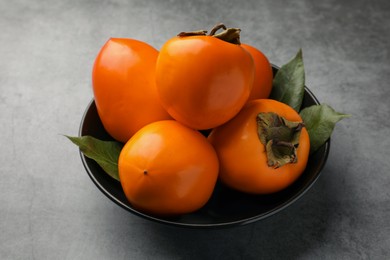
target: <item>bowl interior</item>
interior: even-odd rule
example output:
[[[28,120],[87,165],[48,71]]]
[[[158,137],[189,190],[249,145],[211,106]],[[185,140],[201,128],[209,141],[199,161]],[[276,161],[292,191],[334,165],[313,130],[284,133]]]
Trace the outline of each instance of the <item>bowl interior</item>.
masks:
[[[290,205],[305,193],[317,179],[322,169],[326,162],[330,146],[330,139],[321,148],[310,156],[306,169],[297,181],[287,188],[280,192],[269,195],[248,195],[228,188],[218,182],[212,196],[206,205],[196,212],[172,218],[163,218],[145,214],[134,209],[127,200],[122,190],[120,183],[108,176],[96,162],[86,157],[80,152],[82,161],[87,172],[98,188],[109,198],[123,208],[135,214],[153,221],[178,226],[197,228],[216,227],[223,227],[250,223],[268,217]],[[79,134],[80,136],[89,135],[102,140],[113,140],[104,129],[97,112],[93,99],[88,106],[82,119]],[[318,101],[309,89],[305,87],[305,93],[302,108],[320,103]],[[278,70],[274,67],[274,73]]]

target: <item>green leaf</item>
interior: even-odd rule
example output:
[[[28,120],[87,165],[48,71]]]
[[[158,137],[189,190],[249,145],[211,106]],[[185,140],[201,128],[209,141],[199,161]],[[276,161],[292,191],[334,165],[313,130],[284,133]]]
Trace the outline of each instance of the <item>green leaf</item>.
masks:
[[[113,178],[119,181],[118,164],[119,155],[122,149],[123,144],[115,141],[103,141],[95,138],[91,136],[73,137],[65,135],[68,139],[78,146],[81,152],[87,157],[95,161],[102,167],[105,172]]]
[[[315,152],[319,148],[326,142],[331,135],[336,123],[344,118],[350,117],[350,115],[337,112],[329,106],[325,104],[315,105],[303,109],[300,113],[306,128],[309,134],[310,139],[311,153]]]
[[[299,111],[301,106],[304,94],[305,78],[305,74],[303,61],[302,54],[302,50],[300,49],[294,58],[286,64],[281,67],[276,74],[273,80],[273,86],[270,98],[284,103],[290,106],[297,111]]]

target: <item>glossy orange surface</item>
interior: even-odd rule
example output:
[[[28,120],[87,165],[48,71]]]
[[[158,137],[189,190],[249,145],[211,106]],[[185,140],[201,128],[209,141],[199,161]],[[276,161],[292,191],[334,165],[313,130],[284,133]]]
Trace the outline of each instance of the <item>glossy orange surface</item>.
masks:
[[[240,44],[245,49],[251,54],[254,61],[255,67],[255,73],[252,91],[248,100],[261,99],[268,98],[270,94],[272,89],[272,85],[273,77],[272,67],[267,57],[258,49],[254,47],[247,44]]]
[[[254,75],[254,66],[252,56],[240,46],[209,36],[187,36],[185,37],[175,37],[167,41],[162,47],[157,61],[156,72],[157,89],[163,105],[170,115],[178,121],[194,129],[209,129],[225,123],[238,113],[248,99],[252,87]]]
[[[230,187],[244,192],[256,194],[267,194],[276,192],[285,188],[295,181],[305,169],[308,159],[310,147],[310,141],[306,128],[302,128],[299,141],[299,146],[297,150],[297,163],[290,163],[282,166],[276,169],[267,165],[267,158],[265,147],[261,142],[258,137],[256,116],[261,112],[274,112],[288,120],[298,122],[302,122],[302,120],[297,112],[290,107],[278,101],[267,99],[249,101],[236,117],[227,123],[213,130],[209,136],[209,140],[216,149],[220,163],[220,172],[219,174],[221,181]]]
[[[147,125],[134,135],[126,144],[121,152],[119,159],[119,174],[122,187],[127,198],[134,208],[150,213],[160,215],[174,215],[192,212],[202,207],[209,199],[213,191],[217,178],[219,165],[217,156],[214,149],[203,135],[173,120],[166,120]]]
[[[93,69],[92,77],[92,81],[94,96],[99,116],[107,132],[118,141],[125,142],[138,130],[147,124],[158,120],[169,119],[171,118],[161,105],[157,94],[155,82],[155,66],[158,54],[158,51],[146,43],[134,39],[114,38],[110,38],[102,48],[96,58]]]

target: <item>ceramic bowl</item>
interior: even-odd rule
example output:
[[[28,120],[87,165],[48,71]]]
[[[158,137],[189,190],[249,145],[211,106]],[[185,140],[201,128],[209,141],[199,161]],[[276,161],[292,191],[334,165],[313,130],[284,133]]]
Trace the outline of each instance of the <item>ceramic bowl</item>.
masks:
[[[80,152],[82,162],[88,174],[97,187],[111,200],[129,212],[149,220],[170,225],[192,228],[205,228],[228,227],[247,224],[267,218],[284,209],[293,203],[305,194],[315,182],[318,178],[327,160],[330,147],[330,139],[322,147],[310,156],[306,169],[300,177],[289,187],[277,193],[269,195],[251,195],[242,193],[228,188],[218,182],[212,196],[206,205],[199,210],[190,214],[167,218],[158,217],[146,214],[135,209],[132,206],[127,200],[122,190],[120,183],[104,172],[96,162],[86,157]],[[89,135],[102,140],[113,140],[105,130],[98,116],[94,100],[92,100],[88,105],[82,118],[79,133],[80,136]],[[317,104],[319,104],[319,102],[311,91],[305,86],[305,91],[302,108]],[[274,66],[273,69],[275,74],[278,68]]]

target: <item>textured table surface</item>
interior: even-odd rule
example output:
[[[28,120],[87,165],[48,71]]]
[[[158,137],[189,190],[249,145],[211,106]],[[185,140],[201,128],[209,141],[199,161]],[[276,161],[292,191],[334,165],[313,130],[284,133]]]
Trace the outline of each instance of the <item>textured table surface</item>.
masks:
[[[390,147],[389,99],[390,65],[390,0],[362,1],[283,1],[279,0],[223,1],[138,0],[78,1],[0,0],[0,259],[390,259],[390,161],[388,151]],[[83,168],[77,148],[61,135],[77,135],[81,116],[92,97],[91,84],[91,67],[96,54],[109,37],[129,37],[145,41],[158,48],[170,37],[184,30],[209,28],[218,22],[242,29],[242,40],[261,49],[275,65],[281,65],[293,57],[299,48],[303,49],[306,72],[306,83],[320,101],[353,116],[336,125],[328,161],[319,179],[309,192],[294,204],[275,215],[260,222],[236,228],[217,230],[196,230],[180,229],[151,222],[129,213],[107,199],[93,184]]]

